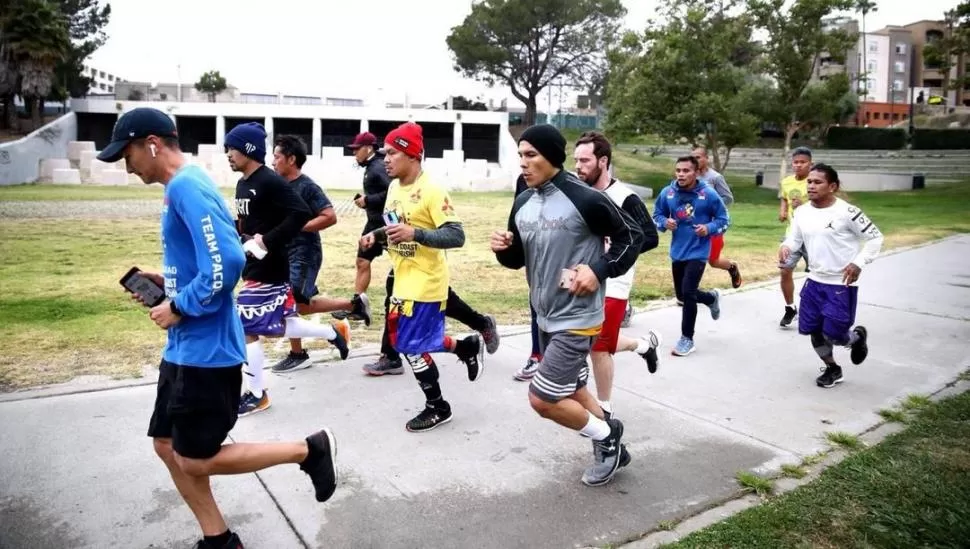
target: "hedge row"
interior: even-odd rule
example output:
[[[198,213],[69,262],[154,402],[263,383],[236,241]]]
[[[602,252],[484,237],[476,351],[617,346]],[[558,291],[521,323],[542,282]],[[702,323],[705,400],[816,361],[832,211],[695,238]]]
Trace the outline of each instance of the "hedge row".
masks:
[[[877,128],[845,127],[840,126],[829,129],[826,136],[826,146],[831,149],[880,150],[896,150],[905,148],[907,144],[907,133],[905,129]],[[970,129],[915,129],[912,138],[913,149],[926,150],[965,150],[970,149]]]

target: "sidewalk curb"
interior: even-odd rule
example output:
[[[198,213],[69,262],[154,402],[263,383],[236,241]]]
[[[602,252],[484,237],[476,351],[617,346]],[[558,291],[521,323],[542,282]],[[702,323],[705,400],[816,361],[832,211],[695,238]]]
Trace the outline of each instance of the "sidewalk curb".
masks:
[[[99,380],[105,376],[83,376],[64,383],[37,387],[4,393],[0,393],[0,404],[25,400],[29,400],[153,385],[157,383],[157,369],[148,366],[143,377],[119,380]],[[879,258],[886,257],[966,237],[963,232],[938,239],[885,251],[879,254]],[[770,279],[745,285],[737,289],[729,288],[720,290],[722,296],[755,290],[777,285],[780,278],[774,277]],[[635,315],[675,306],[675,298],[650,300],[644,307],[634,308]],[[379,356],[380,348],[378,344],[368,344],[352,351],[350,358],[366,358]],[[530,333],[530,325],[509,325],[499,330],[501,337],[509,337]],[[794,275],[795,279],[803,279],[808,274],[801,272]],[[323,364],[330,363],[329,359],[317,362]],[[270,365],[263,369],[269,371]]]
[[[640,539],[626,541],[614,546],[618,549],[654,549],[680,540],[695,532],[722,521],[740,512],[764,503],[768,499],[739,491],[737,495],[713,504],[707,508],[674,520],[647,532]],[[833,446],[830,450],[820,452],[821,461],[813,465],[805,467],[807,474],[801,479],[783,477],[780,470],[776,470],[770,475],[759,475],[774,481],[774,491],[770,497],[774,498],[792,491],[818,478],[824,470],[839,463],[853,452]],[[887,437],[905,429],[905,424],[883,421],[856,435],[865,443],[865,449],[883,441]],[[928,396],[932,401],[937,402],[947,397],[970,391],[970,381],[965,372]],[[592,546],[583,549],[596,549]]]

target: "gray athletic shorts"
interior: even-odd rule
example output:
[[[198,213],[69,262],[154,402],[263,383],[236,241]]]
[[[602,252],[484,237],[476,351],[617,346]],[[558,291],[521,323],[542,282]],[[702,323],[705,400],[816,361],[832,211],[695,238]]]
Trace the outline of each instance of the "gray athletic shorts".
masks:
[[[806,251],[804,245],[797,250],[793,250],[788,261],[780,267],[784,269],[793,271],[800,261],[804,259],[807,273],[808,269],[808,263],[809,259]],[[780,241],[784,243],[784,238]]]
[[[542,358],[538,371],[530,383],[530,391],[544,401],[554,403],[570,396],[580,389],[586,386],[589,375],[588,357],[595,337],[579,335],[564,331],[548,333],[539,330],[539,341]]]

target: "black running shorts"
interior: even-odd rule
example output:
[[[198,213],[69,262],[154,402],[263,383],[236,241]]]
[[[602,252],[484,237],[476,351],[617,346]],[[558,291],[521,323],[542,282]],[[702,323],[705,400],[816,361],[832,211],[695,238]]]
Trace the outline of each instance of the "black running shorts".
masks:
[[[367,261],[371,262],[383,254],[383,248],[380,244],[375,242],[375,244],[365,251],[358,246],[357,258],[363,259]],[[365,235],[385,225],[382,219],[369,219],[368,220],[363,229],[361,235]]]
[[[147,436],[154,438],[171,438],[174,451],[184,457],[192,459],[207,459],[216,455],[236,422],[239,408],[242,379],[242,366],[206,368],[174,364],[161,360],[155,405]]]

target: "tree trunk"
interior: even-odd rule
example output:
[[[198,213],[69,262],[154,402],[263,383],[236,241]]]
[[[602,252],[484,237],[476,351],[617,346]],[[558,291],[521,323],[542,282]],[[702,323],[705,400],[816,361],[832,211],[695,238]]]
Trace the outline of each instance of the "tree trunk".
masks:
[[[5,125],[8,130],[12,132],[16,132],[19,131],[19,123],[15,101],[15,96],[12,94],[8,94],[4,99],[4,103]]]
[[[526,102],[526,108],[523,119],[523,124],[527,127],[529,127],[536,124],[537,106],[537,95],[530,93]]]
[[[733,149],[732,147],[725,147],[725,157],[720,169],[719,170],[722,174],[726,171],[729,164],[730,156]]]
[[[43,126],[45,118],[44,116],[45,104],[45,100],[42,96],[35,99],[32,115],[34,126],[31,130],[36,130]]]
[[[798,130],[800,125],[796,122],[789,122],[786,126],[784,145],[783,149],[783,153],[780,164],[780,169],[779,186],[781,181],[785,176],[788,163],[788,158],[793,136]]]

